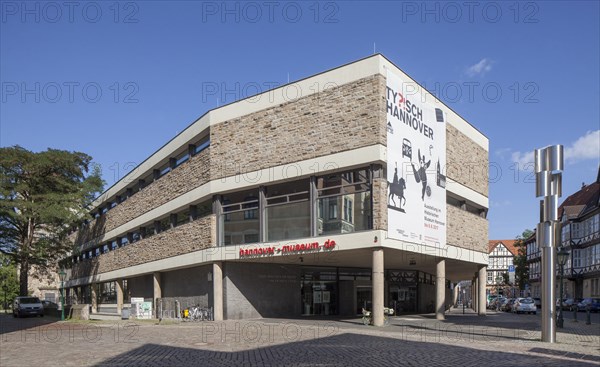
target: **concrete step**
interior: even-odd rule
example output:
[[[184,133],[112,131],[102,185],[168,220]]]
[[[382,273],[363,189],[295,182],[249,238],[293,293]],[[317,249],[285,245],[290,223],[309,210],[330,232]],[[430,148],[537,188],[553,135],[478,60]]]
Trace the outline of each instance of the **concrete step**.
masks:
[[[90,315],[90,319],[93,320],[121,320],[121,315],[116,313],[93,313],[91,314]]]

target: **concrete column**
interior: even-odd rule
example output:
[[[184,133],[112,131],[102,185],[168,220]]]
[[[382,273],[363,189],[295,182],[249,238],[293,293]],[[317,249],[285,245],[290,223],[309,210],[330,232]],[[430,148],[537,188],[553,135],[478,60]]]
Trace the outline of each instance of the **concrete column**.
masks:
[[[453,291],[453,299],[452,304],[455,308],[456,307],[458,300],[459,293],[459,289],[458,284],[454,284]]]
[[[154,313],[157,318],[161,318],[161,317],[158,313],[158,299],[162,298],[161,279],[161,274],[160,272],[157,272],[153,273],[153,306],[155,311]]]
[[[445,271],[445,259],[438,259],[436,266],[436,309],[435,311],[437,320],[444,320],[445,318],[444,314],[445,310],[445,294],[446,296],[445,287],[446,282]]]
[[[223,283],[222,264],[219,262],[214,262],[213,265],[212,277],[213,281],[213,303],[214,301],[213,309],[214,321],[223,321]]]
[[[115,282],[116,286],[116,290],[117,306],[117,314],[121,314],[123,307],[123,303],[124,299],[123,294],[123,281],[124,280],[120,279]]]
[[[91,297],[92,313],[97,313],[97,284],[95,283],[93,283],[90,285],[91,289]]]
[[[478,315],[482,316],[486,316],[486,290],[487,270],[487,266],[480,266],[478,273]]]
[[[372,261],[372,321],[374,326],[383,326],[384,322],[384,252],[382,248],[373,250]]]
[[[472,300],[473,310],[476,311],[478,310],[478,303],[477,292],[478,286],[477,277],[474,277],[473,280],[472,286],[473,296]]]

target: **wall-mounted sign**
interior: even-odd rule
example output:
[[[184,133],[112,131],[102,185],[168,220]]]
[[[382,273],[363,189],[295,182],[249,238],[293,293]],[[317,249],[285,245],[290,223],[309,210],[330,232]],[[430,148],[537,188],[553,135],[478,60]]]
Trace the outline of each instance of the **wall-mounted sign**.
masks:
[[[446,243],[446,178],[444,174],[446,166],[446,117],[443,111],[433,105],[433,96],[427,101],[421,87],[412,81],[401,78],[388,70],[386,94],[387,106],[387,164],[388,198],[388,234],[391,238],[438,247],[443,247]]]
[[[333,240],[326,240],[322,245],[318,242],[303,243],[297,244],[290,244],[274,246],[264,246],[242,249],[239,250],[239,257],[250,257],[265,256],[277,254],[285,255],[303,253],[310,253],[322,251],[327,251],[331,250],[336,246],[336,242]]]

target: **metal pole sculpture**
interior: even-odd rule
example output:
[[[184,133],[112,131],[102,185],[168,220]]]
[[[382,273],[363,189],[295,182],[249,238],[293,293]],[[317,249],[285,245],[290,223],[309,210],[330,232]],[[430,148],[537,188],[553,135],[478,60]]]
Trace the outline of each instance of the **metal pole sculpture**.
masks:
[[[561,227],[558,218],[558,199],[562,194],[563,145],[555,145],[535,150],[536,197],[544,197],[540,202],[540,222],[537,226],[537,241],[541,250],[542,267],[541,272],[542,294],[541,304],[542,312],[541,329],[542,341],[552,343],[556,342],[555,305],[556,249],[558,241],[560,243]]]

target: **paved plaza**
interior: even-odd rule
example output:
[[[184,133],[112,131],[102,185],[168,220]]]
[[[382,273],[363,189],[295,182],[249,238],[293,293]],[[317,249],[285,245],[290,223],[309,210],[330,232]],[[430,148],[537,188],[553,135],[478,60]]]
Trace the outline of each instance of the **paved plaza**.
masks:
[[[60,322],[50,317],[14,319],[9,315],[0,315],[0,366],[289,366],[492,366],[600,366],[600,325],[596,314],[591,325],[586,325],[580,312],[578,324],[566,319],[565,328],[557,333],[557,344],[540,343],[540,316],[491,312],[485,317],[479,317],[471,311],[463,315],[462,310],[452,309],[444,322],[437,321],[428,315],[394,317],[389,326],[381,328],[363,325],[359,318],[329,320],[307,319],[270,319],[235,321],[187,323],[147,321],[118,321]]]

